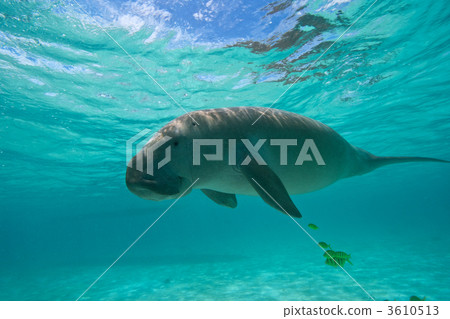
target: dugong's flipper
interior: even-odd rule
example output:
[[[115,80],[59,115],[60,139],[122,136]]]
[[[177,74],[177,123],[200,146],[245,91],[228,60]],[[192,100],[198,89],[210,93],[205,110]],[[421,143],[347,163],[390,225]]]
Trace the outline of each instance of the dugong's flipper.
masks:
[[[216,203],[220,205],[226,206],[232,208],[238,207],[237,206],[237,202],[235,194],[232,194],[220,192],[208,189],[201,189],[201,190],[205,195]]]
[[[268,204],[278,210],[293,217],[302,217],[302,216],[291,199],[285,187],[280,179],[268,165],[259,165],[253,160],[247,165],[238,166],[240,170],[263,200]]]

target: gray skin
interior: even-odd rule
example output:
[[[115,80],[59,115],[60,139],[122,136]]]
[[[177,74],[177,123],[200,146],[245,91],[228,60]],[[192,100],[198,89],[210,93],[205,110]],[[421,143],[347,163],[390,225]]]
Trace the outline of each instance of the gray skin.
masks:
[[[416,157],[377,157],[362,149],[353,146],[328,126],[307,117],[286,111],[256,107],[235,107],[203,110],[191,112],[175,119],[162,128],[129,163],[126,174],[126,183],[129,190],[141,198],[155,201],[178,198],[181,194],[187,195],[193,188],[200,189],[210,198],[218,204],[234,208],[237,204],[235,194],[250,195],[260,195],[268,204],[282,212],[293,217],[301,217],[300,213],[293,203],[289,195],[307,193],[321,189],[343,178],[364,174],[384,165],[397,163],[422,161],[447,162],[439,159]],[[193,165],[193,139],[223,139],[223,147],[224,161],[208,161],[202,154],[215,154],[215,146],[201,146],[201,165]],[[167,135],[172,139],[153,151],[153,163],[159,163],[166,155],[165,150],[170,144],[171,160],[159,169],[155,167],[152,175],[147,174],[147,150]],[[311,160],[299,165],[295,163],[305,139],[312,139],[326,165],[318,165],[318,160],[310,150]],[[280,156],[280,146],[270,145],[270,139],[297,139],[297,146],[287,146],[287,165],[281,165]],[[258,152],[267,165],[260,165],[240,140],[248,138],[253,146],[260,139],[267,139]],[[228,158],[229,150],[228,140],[236,139],[236,163],[229,164]],[[136,156],[143,156],[143,172],[136,169]],[[243,165],[243,161],[248,155],[251,160],[247,165]],[[260,117],[254,125],[251,124]],[[189,187],[197,180],[194,186]]]

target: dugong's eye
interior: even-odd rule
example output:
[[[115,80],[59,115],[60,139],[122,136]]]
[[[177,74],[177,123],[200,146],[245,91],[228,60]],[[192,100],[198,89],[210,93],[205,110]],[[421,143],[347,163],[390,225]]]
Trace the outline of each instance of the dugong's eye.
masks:
[[[174,146],[178,146],[179,142],[178,144],[178,141],[174,141]]]

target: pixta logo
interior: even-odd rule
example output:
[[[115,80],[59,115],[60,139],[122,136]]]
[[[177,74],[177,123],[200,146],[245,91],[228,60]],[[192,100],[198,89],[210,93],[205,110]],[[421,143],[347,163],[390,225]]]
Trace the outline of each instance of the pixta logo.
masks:
[[[312,161],[316,161],[317,165],[323,166],[325,163],[313,139],[305,139],[302,144],[297,157],[295,163],[288,163],[288,147],[299,147],[297,139],[270,139],[269,146],[275,149],[269,151],[279,153],[279,165],[283,166],[291,164],[298,165],[303,165],[304,162]],[[259,152],[262,147],[266,144],[267,139],[258,139],[254,144],[248,139],[228,139],[226,142],[228,146],[228,153],[227,155],[228,165],[233,165],[244,166],[249,164],[253,158],[258,165],[268,165]],[[200,165],[202,156],[208,161],[224,161],[224,139],[193,139],[193,165]],[[207,154],[202,154],[202,146],[214,146],[216,152]],[[246,156],[242,161],[239,160],[238,149]],[[279,148],[278,152],[275,148]]]
[[[126,156],[127,166],[131,168],[133,164],[132,159],[133,155],[136,154],[135,169],[141,172],[144,172],[144,160],[146,160],[146,168],[145,173],[152,176],[154,173],[154,152],[171,139],[169,136],[162,136],[161,138],[159,133],[155,133],[151,134],[151,130],[145,129],[135,135],[126,142]],[[157,162],[157,168],[158,170],[171,161],[171,151],[170,146],[167,146],[164,151],[164,157]],[[143,148],[141,152],[138,151]]]
[[[264,149],[271,154],[278,154],[279,161],[279,165],[283,166],[288,165],[302,165],[306,162],[314,162],[320,166],[326,165],[320,152],[313,139],[305,139],[300,142],[296,139],[259,139],[253,142],[248,139],[192,139],[192,165],[197,166],[201,165],[202,159],[208,161],[226,161],[226,165],[239,166],[243,166],[248,165],[253,160],[259,165],[267,165],[267,164],[260,152],[263,147],[268,147],[273,148],[270,150]],[[139,171],[144,172],[149,175],[154,175],[154,170],[161,168],[172,160],[171,148],[170,144],[166,146],[162,153],[159,149],[172,139],[170,136],[163,136],[159,133],[151,134],[149,129],[145,129],[140,132],[128,140],[126,144],[127,160],[128,166],[136,165],[135,169]],[[288,148],[293,148],[298,147],[296,159],[294,163],[288,163]],[[208,147],[209,153],[204,153],[204,147]],[[136,161],[132,161],[132,157],[135,152]],[[182,160],[189,160],[189,156],[185,156]],[[158,155],[155,159],[155,153],[158,149]],[[211,147],[215,149],[211,154]]]

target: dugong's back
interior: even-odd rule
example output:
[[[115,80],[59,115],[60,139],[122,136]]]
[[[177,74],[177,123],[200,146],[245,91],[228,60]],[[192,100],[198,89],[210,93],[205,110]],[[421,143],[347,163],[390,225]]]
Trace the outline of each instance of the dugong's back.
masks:
[[[237,151],[237,166],[241,163],[246,155],[239,158],[240,150],[246,154],[248,150],[242,143],[241,139],[248,139],[252,145],[257,145],[258,141],[265,140],[258,152],[271,169],[277,174],[290,194],[297,194],[309,192],[325,187],[339,179],[353,174],[355,160],[357,153],[355,149],[331,128],[317,121],[294,113],[278,110],[256,107],[235,107],[195,111],[180,117],[174,121],[188,122],[190,124],[184,134],[194,139],[219,139],[224,141],[224,161],[211,161],[192,168],[194,176],[200,177],[201,187],[223,192],[247,194],[257,194],[235,167],[227,162],[227,154],[229,154],[229,140],[235,140]],[[311,159],[299,164],[297,160],[304,145],[306,154]],[[305,145],[305,141],[316,146],[319,154],[315,153]],[[282,150],[282,143],[286,143],[287,157],[283,162]]]

